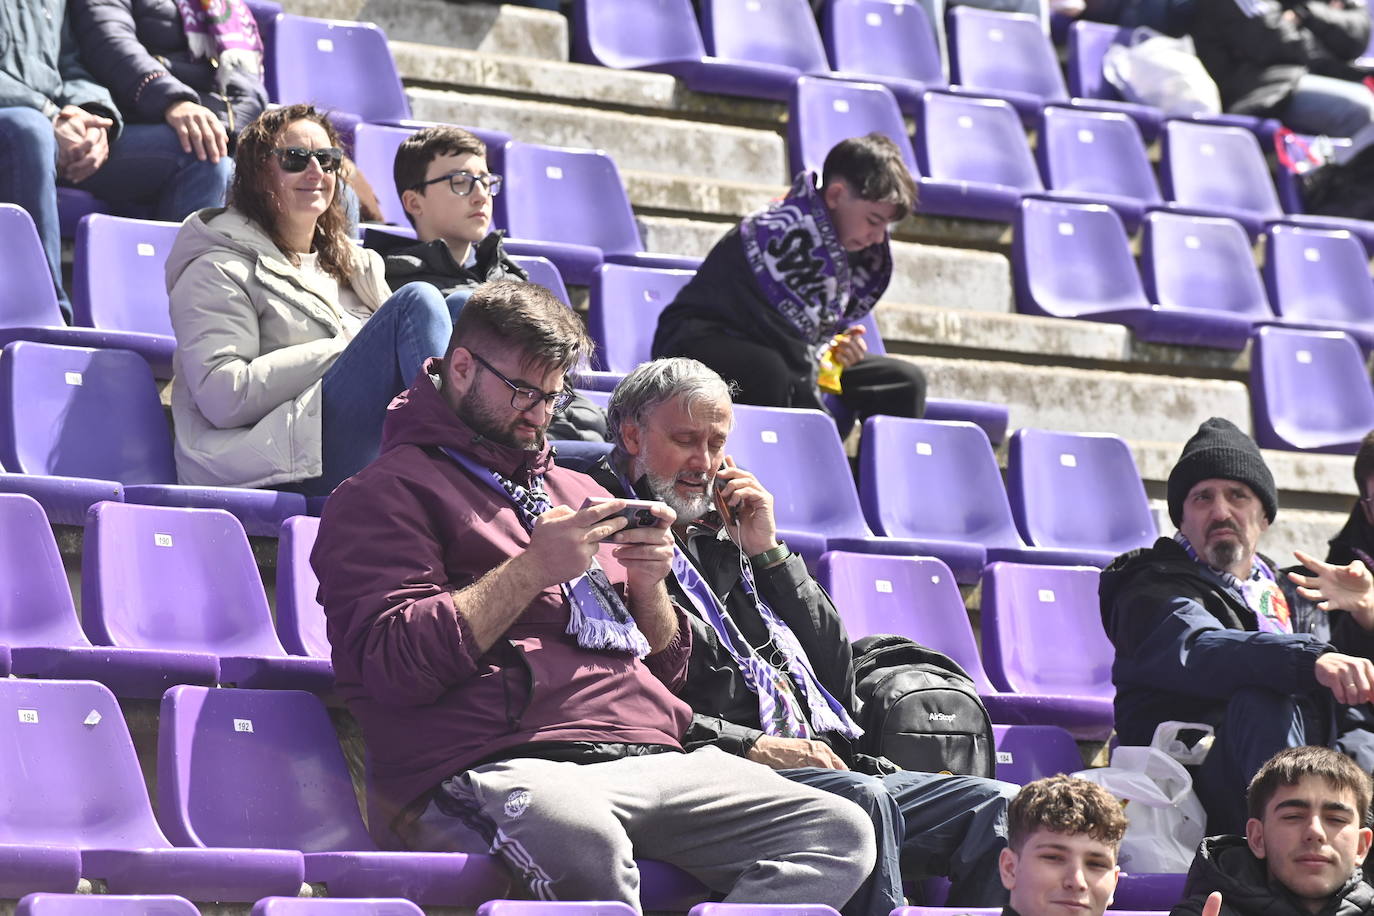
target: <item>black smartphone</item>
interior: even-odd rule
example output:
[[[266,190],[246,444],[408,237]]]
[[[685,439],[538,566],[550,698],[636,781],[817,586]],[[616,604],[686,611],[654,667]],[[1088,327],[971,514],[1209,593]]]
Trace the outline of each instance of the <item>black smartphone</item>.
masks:
[[[712,482],[712,490],[715,507],[723,522],[727,526],[737,524],[734,512],[725,499],[722,490],[726,482],[719,477],[719,472],[727,469],[726,465],[722,464]]]
[[[659,525],[662,520],[654,511],[654,507],[665,505],[661,502],[656,501],[633,499],[626,499],[624,508],[617,514],[626,519],[627,523],[626,528],[653,527]],[[580,508],[585,508],[611,501],[612,497],[588,497]]]

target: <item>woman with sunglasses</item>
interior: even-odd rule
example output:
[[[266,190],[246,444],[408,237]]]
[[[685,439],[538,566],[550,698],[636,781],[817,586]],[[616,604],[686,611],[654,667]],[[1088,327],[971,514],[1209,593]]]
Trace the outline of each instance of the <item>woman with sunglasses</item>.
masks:
[[[264,113],[240,134],[229,207],[203,210],[187,218],[168,257],[167,272],[171,317],[177,340],[172,401],[179,480],[184,484],[282,488],[321,496],[375,458],[387,403],[409,385],[426,358],[444,353],[452,327],[452,309],[434,286],[414,282],[391,295],[379,254],[357,247],[346,230],[339,140],[328,120],[308,105],[293,105]]]

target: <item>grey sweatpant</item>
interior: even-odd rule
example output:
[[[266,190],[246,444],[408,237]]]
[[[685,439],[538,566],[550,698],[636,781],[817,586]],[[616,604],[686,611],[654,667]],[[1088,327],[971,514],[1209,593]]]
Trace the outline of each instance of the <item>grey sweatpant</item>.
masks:
[[[679,866],[733,903],[803,903],[842,906],[867,877],[875,861],[875,843],[871,821],[858,806],[835,795],[789,781],[768,768],[709,747],[688,754],[666,753],[583,765],[522,757],[483,765],[446,780],[425,819],[432,843],[446,832],[438,823],[440,812],[478,832],[536,898],[544,900],[617,900],[639,909],[639,875],[634,858],[657,859]]]

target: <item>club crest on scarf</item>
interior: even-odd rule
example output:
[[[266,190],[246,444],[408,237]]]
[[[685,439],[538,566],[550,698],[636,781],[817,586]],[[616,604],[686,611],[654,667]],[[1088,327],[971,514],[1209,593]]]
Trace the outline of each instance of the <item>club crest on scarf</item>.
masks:
[[[868,314],[887,287],[892,269],[889,245],[880,243],[862,251],[853,265],[836,234],[828,209],[816,186],[816,174],[807,171],[799,175],[787,197],[767,209],[743,219],[740,231],[749,265],[766,299],[808,342],[819,343]]]

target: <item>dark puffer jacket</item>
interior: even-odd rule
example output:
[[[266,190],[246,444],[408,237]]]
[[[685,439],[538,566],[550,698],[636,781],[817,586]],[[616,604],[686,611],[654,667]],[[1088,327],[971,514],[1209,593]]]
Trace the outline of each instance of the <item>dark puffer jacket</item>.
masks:
[[[1209,894],[1219,890],[1223,896],[1221,916],[1314,916],[1281,885],[1270,881],[1264,863],[1253,855],[1243,837],[1230,835],[1206,838],[1198,850],[1187,876],[1184,899],[1172,908],[1169,916],[1199,916]],[[1316,916],[1365,916],[1374,910],[1374,888],[1365,882],[1357,870],[1328,901]]]
[[[239,68],[232,70],[222,93],[216,85],[216,66],[207,59],[193,59],[175,0],[70,0],[69,11],[84,63],[97,80],[110,89],[119,108],[130,123],[162,123],[166,109],[177,101],[193,101],[215,111],[232,137],[266,108],[266,90],[261,80]]]

